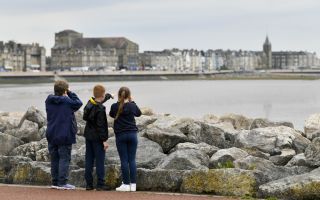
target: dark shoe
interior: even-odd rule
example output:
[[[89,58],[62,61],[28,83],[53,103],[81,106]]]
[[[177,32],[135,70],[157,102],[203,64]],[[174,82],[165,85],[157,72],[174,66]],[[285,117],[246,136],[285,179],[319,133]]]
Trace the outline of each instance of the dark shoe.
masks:
[[[94,187],[90,185],[87,185],[86,188],[87,191],[94,190]]]
[[[96,190],[99,191],[106,191],[111,190],[106,186],[97,186]]]

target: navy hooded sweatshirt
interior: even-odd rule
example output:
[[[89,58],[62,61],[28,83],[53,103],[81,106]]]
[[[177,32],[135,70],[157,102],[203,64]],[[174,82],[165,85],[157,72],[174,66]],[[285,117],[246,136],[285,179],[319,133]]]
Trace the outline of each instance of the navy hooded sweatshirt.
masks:
[[[141,116],[141,112],[139,108],[134,101],[132,101],[124,104],[123,109],[123,111],[119,116],[114,122],[114,130],[115,134],[118,134],[126,132],[134,132],[138,131],[138,129],[136,125],[135,117],[139,117]],[[109,114],[110,117],[115,118],[119,107],[119,102],[112,104]]]
[[[63,96],[49,95],[45,102],[46,106],[47,120],[47,124],[46,137],[49,143],[55,145],[70,145],[76,143],[77,124],[74,113],[82,106],[82,102],[75,93],[69,91],[67,96]]]

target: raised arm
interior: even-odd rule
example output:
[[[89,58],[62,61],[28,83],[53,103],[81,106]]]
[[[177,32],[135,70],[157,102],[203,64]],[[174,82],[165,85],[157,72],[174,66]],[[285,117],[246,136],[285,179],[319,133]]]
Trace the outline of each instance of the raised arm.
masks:
[[[67,92],[68,98],[69,96],[68,102],[71,106],[74,112],[80,109],[83,104],[81,100],[80,100],[76,94],[70,91]]]

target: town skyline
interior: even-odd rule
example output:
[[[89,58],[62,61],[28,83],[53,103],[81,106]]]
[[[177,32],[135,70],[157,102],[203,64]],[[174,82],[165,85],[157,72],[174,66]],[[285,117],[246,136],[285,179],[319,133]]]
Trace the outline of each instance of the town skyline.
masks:
[[[186,0],[182,3],[178,0],[167,1],[125,0],[107,2],[96,0],[88,2],[84,1],[69,1],[62,4],[62,0],[40,2],[35,0],[27,1],[13,0],[3,5],[3,11],[0,15],[0,25],[7,28],[0,33],[0,40],[5,41],[13,40],[19,43],[29,43],[36,42],[43,46],[47,49],[47,55],[50,55],[50,50],[54,44],[54,33],[66,29],[72,29],[84,33],[88,37],[117,36],[123,36],[131,39],[139,44],[141,52],[149,50],[159,50],[176,48],[183,49],[197,49],[201,50],[214,49],[246,50],[259,51],[267,33],[272,42],[274,51],[306,51],[320,53],[319,38],[320,28],[314,25],[313,20],[319,16],[318,11],[320,3],[314,0],[301,1],[295,0],[262,0],[216,1],[203,0],[199,1]],[[19,24],[19,26],[12,26],[12,24]]]

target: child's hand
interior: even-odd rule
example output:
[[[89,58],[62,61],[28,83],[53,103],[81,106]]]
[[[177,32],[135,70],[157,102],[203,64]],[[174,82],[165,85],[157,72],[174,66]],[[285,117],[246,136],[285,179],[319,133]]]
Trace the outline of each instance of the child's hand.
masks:
[[[106,151],[107,150],[109,146],[106,140],[104,143],[103,141],[104,150]]]

